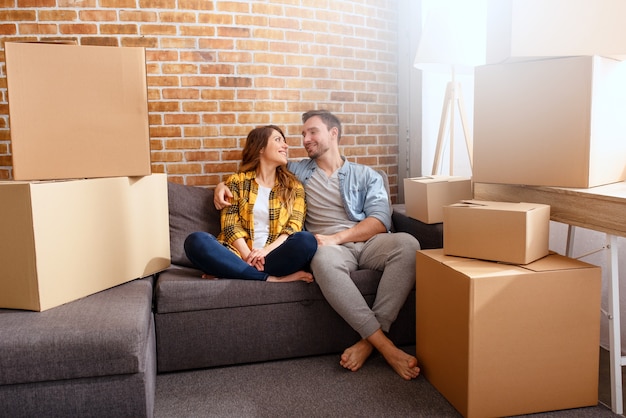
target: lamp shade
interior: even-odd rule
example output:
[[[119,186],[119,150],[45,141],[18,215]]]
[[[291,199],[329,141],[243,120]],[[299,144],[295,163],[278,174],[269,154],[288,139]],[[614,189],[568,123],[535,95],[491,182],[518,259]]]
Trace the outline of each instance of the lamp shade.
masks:
[[[473,67],[486,63],[486,4],[482,2],[463,2],[459,1],[452,6],[435,8],[431,10],[426,19],[414,61],[414,67],[421,69],[430,69],[435,71],[450,70],[451,66],[456,70],[462,72],[472,72]]]

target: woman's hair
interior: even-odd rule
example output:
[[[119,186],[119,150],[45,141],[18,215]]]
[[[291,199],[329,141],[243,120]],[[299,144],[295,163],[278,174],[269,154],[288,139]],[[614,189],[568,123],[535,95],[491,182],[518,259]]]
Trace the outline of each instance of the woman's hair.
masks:
[[[276,131],[285,139],[284,132],[277,126],[271,124],[266,126],[258,127],[251,130],[248,135],[246,141],[242,154],[242,162],[239,169],[241,172],[252,171],[256,171],[260,163],[260,153],[262,149],[266,147],[269,139],[273,132]],[[279,186],[279,199],[284,204],[287,209],[289,214],[291,214],[296,195],[296,187],[298,181],[295,175],[289,171],[285,165],[277,166],[276,175]]]

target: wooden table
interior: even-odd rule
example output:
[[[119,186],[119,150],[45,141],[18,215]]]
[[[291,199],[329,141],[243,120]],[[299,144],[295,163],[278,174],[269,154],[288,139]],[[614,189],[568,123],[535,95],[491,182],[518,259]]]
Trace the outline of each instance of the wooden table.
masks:
[[[474,183],[474,198],[480,200],[539,203],[551,205],[551,220],[569,225],[566,254],[571,257],[576,227],[581,227],[606,233],[606,247],[609,251],[608,256],[608,269],[610,280],[608,288],[609,300],[608,314],[609,324],[609,342],[611,377],[611,407],[614,413],[623,414],[622,376],[621,367],[626,365],[626,356],[621,356],[620,309],[617,236],[626,237],[626,181],[585,189],[536,186]]]

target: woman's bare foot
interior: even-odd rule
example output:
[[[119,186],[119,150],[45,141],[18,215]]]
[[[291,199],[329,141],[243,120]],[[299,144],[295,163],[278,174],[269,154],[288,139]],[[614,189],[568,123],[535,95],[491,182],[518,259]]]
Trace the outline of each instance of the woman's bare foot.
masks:
[[[279,277],[273,276],[269,276],[267,279],[268,282],[283,282],[304,281],[308,283],[313,282],[313,276],[311,273],[303,271],[298,271],[286,276]]]
[[[341,356],[340,363],[343,367],[354,372],[360,369],[371,354],[373,350],[373,347],[367,340],[363,339],[358,342],[352,346],[346,349]]]
[[[202,276],[200,276],[204,279],[212,280],[217,279],[217,277],[213,275],[206,274],[202,274]]]

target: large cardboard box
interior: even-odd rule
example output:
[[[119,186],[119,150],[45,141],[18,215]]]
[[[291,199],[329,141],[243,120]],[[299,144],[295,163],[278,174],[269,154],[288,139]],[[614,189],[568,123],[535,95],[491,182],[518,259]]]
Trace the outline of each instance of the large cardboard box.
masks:
[[[443,248],[445,254],[449,255],[518,264],[527,264],[549,254],[550,205],[527,203],[494,202],[488,201],[468,200],[463,202],[450,205],[443,208],[444,215]]]
[[[626,131],[626,63],[597,56],[579,56],[534,61],[480,66],[475,69],[474,154],[473,178],[474,182],[585,188],[626,180],[626,142],[622,134]]]
[[[580,261],[552,254],[524,267],[443,255],[442,249],[418,251],[416,263],[416,352],[423,376],[465,417],[485,417],[508,416],[596,405],[598,401],[598,385],[601,279],[600,268]]]
[[[487,26],[486,55],[487,63],[491,63],[549,57],[585,55],[600,55],[622,59],[626,58],[626,27],[623,23],[623,18],[626,14],[626,3],[622,0],[489,0],[487,12]]]
[[[439,223],[443,222],[443,206],[458,202],[462,200],[473,198],[471,179],[466,177],[441,175],[443,176],[429,176],[413,178],[404,178],[404,185],[406,215],[427,224]]]
[[[140,277],[144,277],[169,267],[170,261],[168,203],[166,174],[155,174],[150,176],[132,178],[124,177],[62,181],[30,182],[12,181],[0,182],[0,307],[42,311]]]
[[[38,180],[127,176],[144,176],[151,174],[145,50],[138,47],[118,47],[84,46],[38,43],[18,43],[6,42],[5,47],[13,172],[13,178],[17,180]]]

